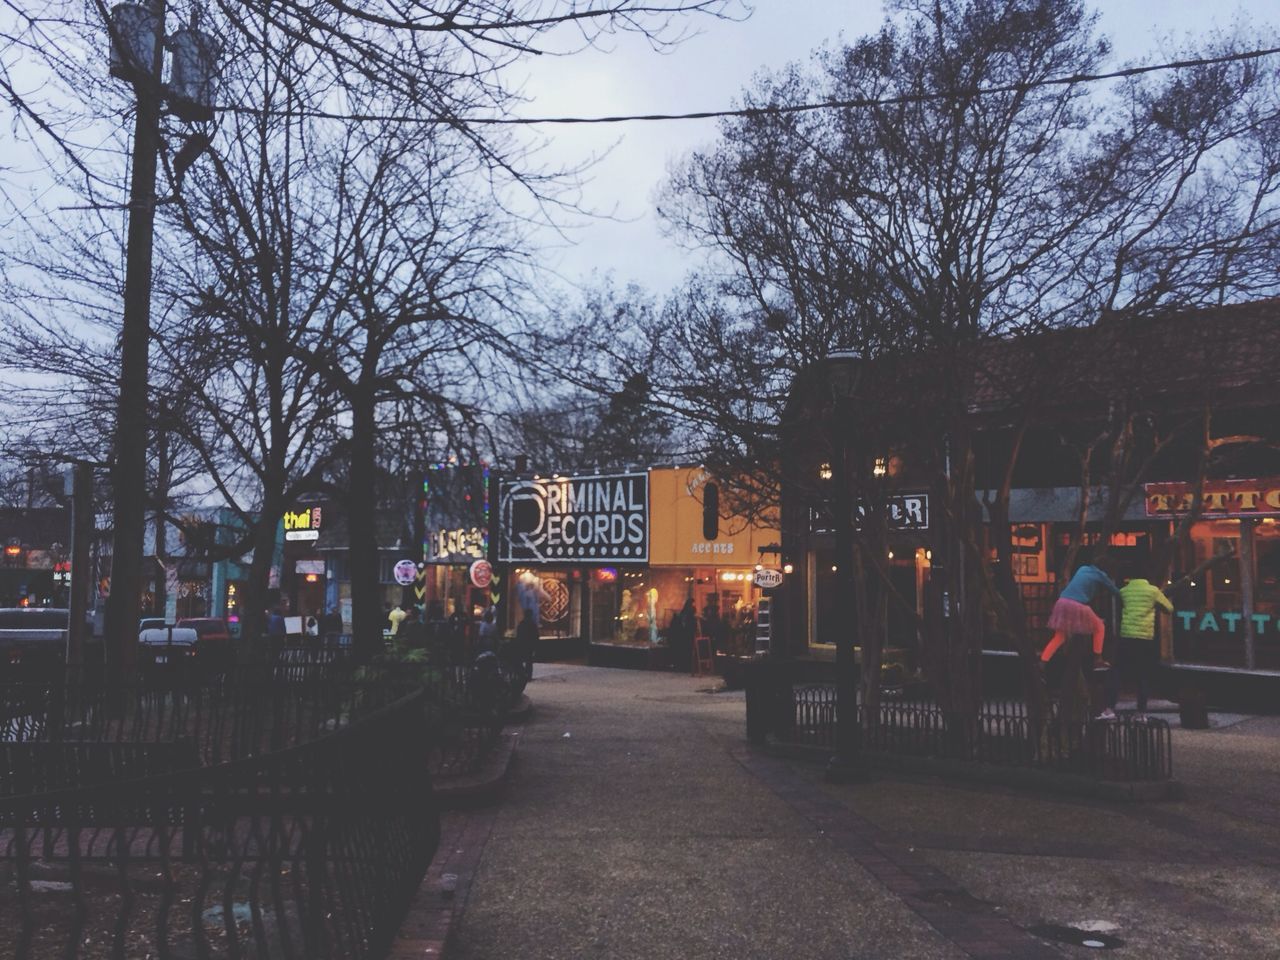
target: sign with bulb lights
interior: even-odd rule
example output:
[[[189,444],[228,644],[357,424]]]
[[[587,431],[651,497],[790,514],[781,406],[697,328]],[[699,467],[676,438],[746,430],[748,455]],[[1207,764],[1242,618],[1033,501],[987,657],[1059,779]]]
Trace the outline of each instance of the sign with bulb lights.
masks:
[[[1207,518],[1280,517],[1280,479],[1273,478],[1264,480],[1204,480],[1199,506],[1200,514]],[[1172,518],[1187,515],[1195,506],[1197,485],[1193,483],[1150,483],[1144,485],[1146,516],[1150,518]]]
[[[427,469],[424,477],[422,501],[425,540],[423,547],[423,559],[430,564],[469,566],[477,560],[486,558],[488,553],[490,508],[489,491],[489,468],[483,464],[444,463]]]
[[[503,484],[500,502],[501,560],[520,562],[635,563],[648,561],[649,535],[649,473],[632,473],[575,477],[532,478]]]

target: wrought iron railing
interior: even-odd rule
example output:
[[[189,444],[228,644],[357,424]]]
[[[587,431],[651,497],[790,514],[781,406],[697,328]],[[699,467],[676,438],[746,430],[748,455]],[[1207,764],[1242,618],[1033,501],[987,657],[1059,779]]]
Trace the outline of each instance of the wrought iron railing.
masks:
[[[255,665],[218,670],[150,663],[129,683],[103,681],[103,672],[70,671],[35,682],[0,684],[0,957],[369,958],[383,956],[438,843],[439,819],[432,781],[437,775],[473,772],[490,754],[527,676],[522,665],[492,656],[470,666],[398,659],[360,666],[343,655],[315,657],[311,647],[296,655],[278,649]]]
[[[1061,717],[1054,709],[1045,720],[1032,721],[1022,703],[1008,700],[986,700],[975,713],[949,714],[929,700],[909,699],[882,701],[875,723],[869,723],[859,704],[863,749],[875,753],[936,758],[1049,769],[1082,774],[1105,780],[1130,781],[1165,780],[1172,778],[1171,732],[1167,722],[1154,717],[1139,721],[1124,716],[1109,722]],[[825,748],[835,747],[837,708],[835,686],[821,684],[787,684],[770,717],[768,733],[783,741]]]
[[[289,663],[236,668],[216,675],[173,673],[160,676],[146,672],[126,683],[87,679],[74,671],[44,682],[0,684],[0,742],[59,741],[166,743],[190,741],[201,765],[211,765],[286,749],[334,732],[416,688],[410,676],[386,676],[377,683],[364,682],[340,665]],[[0,794],[7,792],[0,770]]]
[[[158,705],[148,703],[138,724],[125,728],[101,723],[65,728],[74,733],[130,730],[130,737],[11,742],[0,779],[12,788],[27,777],[31,790],[0,797],[0,868],[8,878],[0,898],[0,956],[27,958],[371,958],[384,957],[439,841],[439,823],[426,756],[433,738],[427,693],[422,689],[348,716],[329,730],[312,722],[321,714],[289,713],[307,718],[301,731],[281,749],[234,751],[236,760],[194,767],[200,748],[191,739],[150,740],[132,736],[135,731],[189,731],[192,724],[161,725]],[[237,719],[230,708],[214,713],[234,726],[276,717],[262,706]],[[22,769],[44,748],[44,766]],[[261,743],[252,737],[233,743]]]

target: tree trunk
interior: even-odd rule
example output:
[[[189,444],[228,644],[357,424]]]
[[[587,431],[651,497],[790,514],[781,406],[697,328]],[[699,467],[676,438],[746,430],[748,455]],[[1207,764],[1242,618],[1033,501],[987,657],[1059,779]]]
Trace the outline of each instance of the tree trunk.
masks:
[[[241,642],[246,645],[259,644],[265,631],[265,619],[270,572],[275,551],[277,530],[284,511],[283,482],[269,482],[264,490],[262,512],[258,519],[253,538],[253,556],[240,604]]]
[[[167,525],[165,514],[168,498],[170,468],[168,434],[164,429],[158,431],[157,444],[157,487],[155,493],[154,567],[155,585],[153,604],[153,613],[163,618],[166,614],[167,600],[167,550],[166,537]]]
[[[880,717],[881,682],[886,610],[888,598],[881,583],[875,560],[865,556],[864,551],[883,551],[884,545],[880,538],[872,537],[870,542],[863,542],[856,554],[856,588],[855,593],[859,642],[861,649],[860,700],[863,705],[862,720],[867,739],[874,742]]]

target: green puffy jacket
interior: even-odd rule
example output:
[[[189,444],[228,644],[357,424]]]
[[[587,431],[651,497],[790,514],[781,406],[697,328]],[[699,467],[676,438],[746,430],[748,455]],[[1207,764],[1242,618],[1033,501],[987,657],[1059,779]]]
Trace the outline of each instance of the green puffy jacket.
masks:
[[[1120,591],[1122,603],[1121,625],[1120,636],[1150,640],[1155,634],[1155,609],[1157,605],[1172,613],[1173,605],[1159,589],[1143,578],[1133,578]]]

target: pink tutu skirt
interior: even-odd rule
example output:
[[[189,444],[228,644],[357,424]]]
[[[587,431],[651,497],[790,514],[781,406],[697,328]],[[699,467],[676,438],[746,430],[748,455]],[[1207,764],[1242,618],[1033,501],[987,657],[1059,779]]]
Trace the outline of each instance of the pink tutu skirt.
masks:
[[[1089,606],[1070,599],[1059,597],[1052,609],[1047,625],[1051,630],[1069,635],[1077,634],[1092,635],[1103,626],[1099,617]]]

